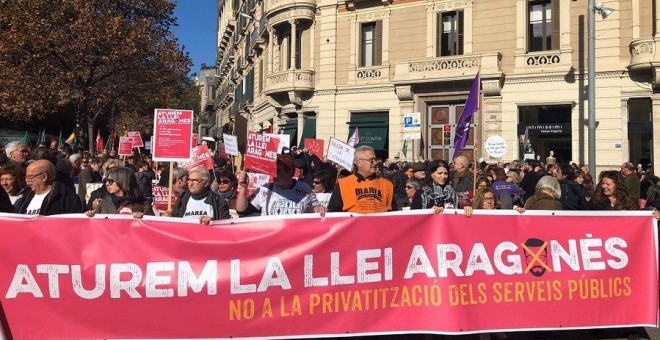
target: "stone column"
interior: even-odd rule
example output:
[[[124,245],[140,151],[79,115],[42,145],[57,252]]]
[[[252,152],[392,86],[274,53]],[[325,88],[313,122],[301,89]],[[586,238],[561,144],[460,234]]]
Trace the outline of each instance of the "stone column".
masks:
[[[296,20],[290,20],[289,22],[291,26],[291,41],[289,42],[290,64],[291,64],[289,69],[293,70],[294,69],[296,68],[296,61],[295,52],[297,48],[297,27]]]

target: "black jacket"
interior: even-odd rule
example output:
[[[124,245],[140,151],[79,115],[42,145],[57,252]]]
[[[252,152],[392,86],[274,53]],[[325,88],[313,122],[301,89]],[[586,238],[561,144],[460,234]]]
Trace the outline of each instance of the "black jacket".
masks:
[[[209,190],[209,193],[204,202],[212,206],[213,210],[214,216],[211,216],[213,220],[227,219],[231,218],[229,211],[229,207],[227,199],[221,197],[216,193]],[[176,201],[173,208],[172,213],[172,217],[183,217],[186,211],[186,207],[190,198],[193,194],[187,189]]]
[[[45,216],[61,214],[78,213],[82,213],[82,204],[76,192],[66,185],[59,182],[54,182],[51,191],[45,198],[42,204],[40,214]],[[28,206],[35,194],[35,192],[31,190],[18,200],[15,205],[15,212],[19,214],[26,214]]]

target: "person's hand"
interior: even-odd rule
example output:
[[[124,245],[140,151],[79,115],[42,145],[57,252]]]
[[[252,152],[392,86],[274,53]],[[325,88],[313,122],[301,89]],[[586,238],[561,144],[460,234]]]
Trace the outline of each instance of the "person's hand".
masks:
[[[521,214],[525,212],[525,208],[521,206],[514,205],[513,208],[515,210]]]
[[[473,208],[470,206],[465,206],[464,209],[464,215],[467,217],[471,217],[473,212]]]
[[[95,215],[95,210],[88,210],[84,212],[85,215],[91,218],[92,217]]]
[[[317,213],[319,213],[322,218],[325,217],[326,211],[327,213],[327,208],[321,205],[319,205],[313,210]]]
[[[652,216],[657,219],[660,219],[660,211],[654,208],[653,213],[652,211]]]
[[[207,225],[209,225],[211,221],[212,220],[210,216],[204,215],[200,217],[200,224]]]
[[[444,211],[444,207],[442,206],[433,206],[433,211],[435,214],[439,214],[443,212]]]
[[[173,215],[173,211],[171,210],[165,210],[167,211],[163,211],[163,215],[168,217],[172,217]]]
[[[137,219],[141,219],[144,215],[144,213],[142,212],[134,212],[133,211],[132,216]]]

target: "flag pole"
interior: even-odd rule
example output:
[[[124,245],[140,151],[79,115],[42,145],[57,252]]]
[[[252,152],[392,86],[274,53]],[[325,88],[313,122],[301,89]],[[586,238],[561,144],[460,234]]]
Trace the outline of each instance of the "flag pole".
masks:
[[[477,154],[477,150],[479,145],[483,138],[482,133],[483,133],[481,120],[481,113],[483,102],[483,96],[481,84],[481,66],[480,64],[478,73],[479,75],[478,90],[478,94],[477,109],[475,113],[475,122],[477,126],[477,130],[475,132],[475,139],[473,149],[473,158],[474,162],[473,177],[473,195],[476,195],[477,169],[478,161]]]

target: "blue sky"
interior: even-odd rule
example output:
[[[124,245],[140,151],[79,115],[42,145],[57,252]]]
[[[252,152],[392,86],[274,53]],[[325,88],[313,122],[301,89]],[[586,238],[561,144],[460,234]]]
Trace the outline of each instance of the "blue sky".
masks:
[[[191,69],[191,73],[199,73],[201,64],[214,65],[216,55],[217,19],[217,0],[178,0],[178,4],[175,9],[175,15],[177,19],[178,26],[172,28],[172,30],[179,41],[179,44],[185,46],[185,51],[188,52],[194,64]]]

